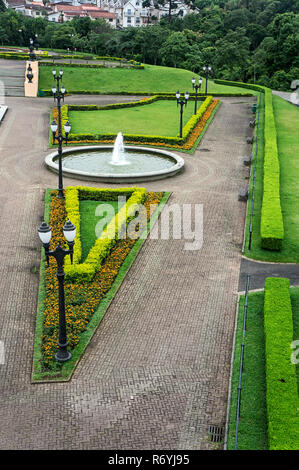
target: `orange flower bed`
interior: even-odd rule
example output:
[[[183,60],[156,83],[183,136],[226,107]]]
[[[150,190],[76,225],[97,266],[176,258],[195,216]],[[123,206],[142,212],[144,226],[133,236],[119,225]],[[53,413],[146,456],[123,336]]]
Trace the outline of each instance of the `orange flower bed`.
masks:
[[[69,346],[70,351],[79,343],[81,334],[85,331],[90,320],[104,296],[111,288],[121,266],[134,245],[136,241],[129,238],[118,241],[104,262],[100,271],[96,274],[91,282],[85,282],[75,283],[65,282],[65,304],[67,331]],[[57,348],[59,329],[59,311],[58,292],[57,265],[55,259],[50,257],[49,267],[45,268],[45,286],[46,294],[44,304],[44,320],[42,342],[43,366],[44,371],[56,369],[62,366],[54,358]],[[57,192],[53,190],[52,194],[50,210],[50,224],[52,231],[51,250],[55,248],[59,243],[63,246],[65,245],[62,229],[67,217],[63,200],[57,197]],[[150,206],[153,204],[159,204],[164,193],[159,193],[149,192],[146,200],[144,204],[147,210],[148,221],[150,217]]]
[[[176,145],[164,142],[150,142],[134,141],[126,140],[126,144],[143,145],[145,144],[154,146],[188,150],[192,149],[197,140],[203,131],[207,123],[215,108],[218,104],[220,100],[214,99],[211,104],[207,110],[203,115],[202,118],[194,128],[188,138],[186,142],[182,145]],[[81,143],[88,143],[93,144],[98,143],[105,144],[109,144],[113,143],[114,139],[106,139],[104,140],[85,140],[79,141]],[[78,141],[68,141],[69,144],[79,144]]]

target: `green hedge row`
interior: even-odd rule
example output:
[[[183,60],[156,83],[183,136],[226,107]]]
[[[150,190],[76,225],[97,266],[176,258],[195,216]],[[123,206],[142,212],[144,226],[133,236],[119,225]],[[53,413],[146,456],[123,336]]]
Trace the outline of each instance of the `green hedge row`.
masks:
[[[116,95],[133,96],[156,96],[154,95],[172,96],[175,100],[175,93],[155,92],[149,91],[145,91],[139,92],[141,91],[132,92],[118,91]],[[224,93],[213,93],[215,94],[210,93],[204,94],[206,93],[197,93],[198,98],[203,98],[208,96],[229,97],[239,97],[237,96],[243,97],[252,96],[252,93],[228,93],[222,92]],[[105,92],[98,90],[68,90],[67,95],[75,94],[98,95],[111,95],[115,94],[115,90]],[[41,97],[48,96],[52,96],[52,89],[39,89],[39,96]],[[191,98],[195,97],[195,93],[190,93]]]
[[[245,89],[249,89],[260,92],[264,92],[264,91],[266,88],[262,86],[253,84],[240,82],[224,80],[219,79],[215,79],[214,82],[216,84],[231,86],[245,88]]]
[[[18,53],[14,52],[0,52],[0,57],[1,59],[16,60],[29,60],[29,55],[27,54]]]
[[[146,189],[142,188],[128,188],[112,190],[108,189],[90,188],[75,186],[77,187],[67,187],[65,193],[65,206],[68,218],[76,225],[77,233],[74,248],[73,264],[70,264],[70,259],[65,260],[65,273],[66,279],[74,281],[90,281],[99,269],[106,258],[117,241],[122,227],[126,226],[134,216],[139,204],[143,203],[146,197]],[[107,200],[117,200],[117,196],[130,196],[126,203],[109,223],[90,251],[85,261],[81,264],[82,248],[80,234],[80,215],[79,202],[82,197],[90,199],[94,199],[96,194],[97,200],[107,197]]]
[[[44,62],[39,62],[39,66],[49,66],[58,65],[61,67],[70,67],[75,68],[73,67],[90,68],[107,68],[107,66],[103,64],[93,64],[75,63],[69,64],[71,63],[63,63],[59,62],[55,63],[48,61],[42,61]],[[131,65],[130,68],[139,69],[144,69],[144,65]],[[123,68],[123,67],[119,65],[118,67],[118,65],[114,67],[117,68]]]
[[[264,176],[263,197],[261,213],[261,240],[262,248],[270,250],[281,250],[284,238],[284,230],[280,199],[280,168],[277,144],[277,137],[272,99],[272,91],[269,89],[265,89],[265,104],[264,149]]]
[[[182,138],[178,137],[174,137],[151,135],[144,135],[124,134],[125,141],[144,143],[165,143],[171,145],[182,145],[186,142],[194,128],[200,120],[210,105],[213,100],[213,96],[208,96],[203,102],[195,115],[193,115],[183,129],[183,134]],[[114,141],[116,137],[116,133],[102,134],[73,134],[72,132],[69,136],[69,140],[74,142],[87,141]],[[90,106],[86,106],[85,110],[98,109],[102,109],[102,110],[114,108],[137,106],[148,104],[154,101],[162,99],[175,99],[175,96],[167,97],[164,95],[157,95],[145,101],[139,101],[132,103],[124,103],[104,106],[97,108],[90,108]],[[74,111],[74,106],[67,108],[70,110],[72,108]],[[80,106],[80,107],[82,111],[82,106]]]
[[[263,192],[263,196],[261,214],[261,245],[263,249],[275,251],[281,250],[284,237],[284,232],[283,219],[280,200],[280,171],[279,158],[277,144],[277,137],[272,99],[272,92],[269,88],[258,85],[236,82],[220,80],[215,80],[215,83],[225,85],[238,86],[244,88],[252,89],[265,94],[265,114],[264,137],[264,169]]]
[[[296,371],[295,365],[291,361],[291,344],[294,340],[293,333],[293,323],[289,287],[289,280],[281,278],[267,278],[265,284],[264,311],[264,322],[266,362],[266,394],[269,450],[299,450],[299,404]]]
[[[88,55],[81,53],[83,54],[62,54],[60,53],[55,56],[52,57],[58,59],[64,58],[68,59],[89,60],[97,60],[106,61],[121,62],[134,65],[142,65],[141,63],[134,60],[128,60],[124,58],[106,56]]]
[[[123,103],[117,103],[106,105],[69,105],[68,108],[69,111],[86,111],[105,110],[134,107],[146,105],[154,102],[160,99],[174,99],[171,97],[166,96],[168,95],[163,95],[163,97],[153,96],[149,98],[141,100],[131,102]]]

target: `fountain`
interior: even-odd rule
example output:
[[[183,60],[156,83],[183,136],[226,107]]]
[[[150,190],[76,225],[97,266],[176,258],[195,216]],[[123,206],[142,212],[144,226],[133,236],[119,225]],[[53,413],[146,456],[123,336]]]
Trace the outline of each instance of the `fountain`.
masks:
[[[123,136],[121,132],[119,132],[115,141],[115,142],[112,154],[112,158],[110,163],[113,165],[128,165],[129,163],[126,159],[123,137]]]
[[[90,146],[68,148],[63,151],[62,169],[65,176],[85,180],[118,183],[130,183],[154,180],[165,178],[174,175],[183,169],[184,165],[184,160],[175,154],[165,150],[150,148],[130,146],[124,146],[123,136],[120,131],[116,138],[114,145]],[[48,168],[53,171],[58,172],[58,153],[55,151],[46,157],[45,162]]]

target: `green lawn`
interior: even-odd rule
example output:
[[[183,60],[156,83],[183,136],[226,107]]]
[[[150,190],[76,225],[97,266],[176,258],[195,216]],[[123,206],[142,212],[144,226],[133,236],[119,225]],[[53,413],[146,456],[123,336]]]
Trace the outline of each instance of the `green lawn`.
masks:
[[[137,93],[170,92],[175,93],[178,89],[182,92],[188,91],[192,92],[192,85],[191,81],[193,76],[198,77],[200,76],[186,70],[160,66],[146,65],[144,70],[134,69],[110,68],[103,68],[95,69],[84,67],[79,67],[63,66],[64,76],[63,82],[67,91],[74,93],[82,91],[96,91],[105,94],[116,94],[126,92]],[[51,90],[53,85],[52,66],[43,66],[39,68],[39,89],[47,90]],[[255,94],[255,92],[237,87],[217,85],[209,81],[208,92],[215,93],[251,93]],[[205,92],[205,80],[204,80],[200,91]]]
[[[265,354],[263,312],[264,292],[250,293],[248,299],[248,303],[246,329],[242,383],[240,416],[238,438],[238,450],[264,450],[268,449],[267,438],[266,391],[265,368]],[[237,326],[235,352],[233,365],[232,392],[230,408],[228,444],[228,449],[231,450],[235,448],[236,415],[240,365],[241,348],[243,333],[244,306],[245,296],[240,297],[239,312]]]
[[[281,98],[277,96],[273,96],[273,101],[277,133],[277,138],[280,166],[281,203],[284,223],[285,237],[282,250],[279,252],[271,252],[260,248],[260,218],[262,198],[263,180],[263,127],[260,128],[260,136],[256,178],[252,247],[249,252],[248,248],[249,219],[251,207],[251,202],[249,197],[247,221],[245,255],[249,257],[265,261],[282,262],[299,262],[299,187],[298,183],[299,175],[299,163],[298,159],[299,151],[299,109]],[[263,115],[261,124],[263,125]],[[253,178],[253,168],[251,177]]]
[[[99,220],[107,214],[103,213],[102,217],[96,216],[95,213],[98,206],[102,204],[108,204],[107,201],[84,200],[80,202],[80,224],[82,251],[82,263],[85,260],[90,250],[95,243],[96,239],[97,239],[95,227]],[[116,215],[118,211],[118,201],[109,201],[109,205],[113,206]]]
[[[241,399],[240,417],[238,439],[238,449],[242,450],[246,449],[251,450],[266,450],[268,446],[267,439],[266,389],[265,360],[264,321],[264,316],[263,312],[264,304],[264,292],[250,293],[248,297],[248,303],[243,367]],[[236,340],[233,366],[232,389],[229,418],[228,449],[231,450],[235,448],[235,437],[237,402],[240,368],[241,347],[243,335],[243,329],[244,307],[245,296],[241,296],[240,300],[236,336]],[[294,330],[294,340],[299,340],[299,287],[290,289],[292,307]],[[298,392],[299,394],[299,363],[296,366],[297,376]],[[292,350],[290,347],[290,359]]]
[[[144,106],[106,110],[88,111],[69,111],[69,117],[72,127],[72,133],[94,134],[101,133],[116,133],[120,132],[128,134],[150,135],[175,136],[179,133],[180,119],[180,110],[175,101],[165,100],[160,100]],[[192,116],[194,109],[194,102],[192,101],[184,108],[183,119],[184,126]]]

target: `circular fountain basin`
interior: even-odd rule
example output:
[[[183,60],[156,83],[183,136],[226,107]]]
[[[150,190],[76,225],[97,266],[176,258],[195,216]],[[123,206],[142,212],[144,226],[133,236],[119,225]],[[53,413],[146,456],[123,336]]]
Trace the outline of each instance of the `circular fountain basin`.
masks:
[[[164,150],[160,150],[142,147],[125,147],[126,162],[121,164],[116,164],[112,162],[112,152],[114,147],[112,146],[89,146],[66,149],[63,150],[62,166],[63,174],[69,177],[93,181],[123,183],[147,181],[161,179],[172,176],[181,171],[184,166],[184,160],[175,154]],[[58,152],[56,151],[46,157],[45,162],[49,169],[58,172]]]

